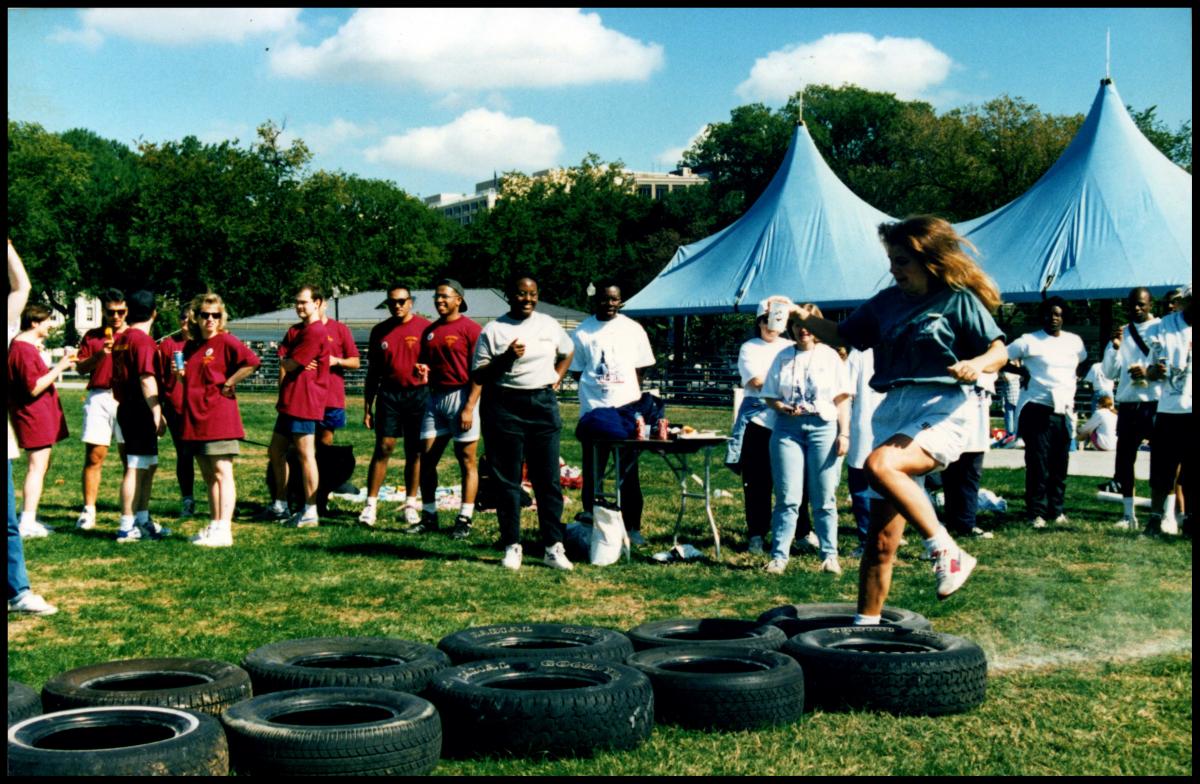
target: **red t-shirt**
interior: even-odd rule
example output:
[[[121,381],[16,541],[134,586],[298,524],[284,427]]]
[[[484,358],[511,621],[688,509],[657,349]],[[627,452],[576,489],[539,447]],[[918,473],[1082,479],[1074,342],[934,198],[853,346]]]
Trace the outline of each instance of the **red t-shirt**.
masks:
[[[298,419],[323,420],[329,383],[329,346],[326,327],[318,320],[311,324],[298,323],[289,329],[278,349],[279,358],[289,358],[300,365],[299,369],[286,373],[281,382],[277,411]],[[306,366],[313,360],[317,360],[317,369],[305,370]]]
[[[25,449],[37,449],[50,446],[68,437],[67,422],[55,387],[53,383],[37,397],[33,397],[30,392],[37,380],[49,371],[36,346],[27,342],[15,340],[9,345],[8,360],[8,404],[11,420],[19,446]]]
[[[423,317],[414,315],[408,322],[401,323],[398,318],[391,318],[375,326],[370,335],[368,351],[368,374],[379,385],[392,391],[422,386],[425,382],[416,375],[414,367],[419,358],[422,334],[431,323]]]
[[[103,355],[105,336],[105,327],[98,327],[90,330],[83,335],[78,351],[78,361],[82,361],[95,354],[103,354],[99,362],[91,372],[87,386],[87,390],[98,389],[108,389],[112,388],[113,364],[113,355]],[[121,336],[114,334],[114,339]]]
[[[355,344],[350,329],[343,323],[330,318],[325,324],[331,357],[344,358],[359,358],[360,354]],[[345,370],[342,366],[330,367],[329,388],[327,393],[326,408],[339,408],[344,409],[346,405],[345,392]]]
[[[470,365],[482,327],[478,323],[467,317],[461,316],[453,322],[436,321],[426,329],[423,335],[419,361],[430,366],[429,385],[438,392],[462,387],[470,383]]]
[[[177,334],[164,337],[159,343],[156,358],[156,376],[158,380],[160,395],[160,399],[169,403],[173,411],[177,413],[182,412],[184,395],[183,388],[174,372],[174,351],[184,351],[187,341]]]
[[[151,336],[138,329],[130,328],[117,337],[113,349],[112,389],[118,404],[142,408],[149,412],[149,408],[141,388],[141,377],[145,375],[156,376],[156,365],[157,345]]]
[[[206,341],[188,343],[185,349],[185,374],[181,385],[184,402],[182,413],[184,441],[212,441],[242,439],[245,435],[236,398],[225,397],[221,390],[226,379],[242,367],[260,367],[261,359],[230,333],[219,333]]]

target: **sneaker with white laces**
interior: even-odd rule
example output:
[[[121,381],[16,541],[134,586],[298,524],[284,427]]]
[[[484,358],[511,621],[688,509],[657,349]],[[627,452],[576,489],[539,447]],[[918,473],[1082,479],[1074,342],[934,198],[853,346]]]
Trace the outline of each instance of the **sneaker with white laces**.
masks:
[[[460,515],[456,517],[451,535],[452,539],[463,540],[469,538],[472,527],[472,520],[464,515]]]
[[[773,558],[766,564],[765,571],[769,574],[778,575],[782,575],[786,572],[787,561],[781,558]]]
[[[1122,518],[1115,523],[1113,527],[1119,530],[1136,530],[1138,523],[1136,518]]]
[[[361,512],[358,518],[358,523],[370,527],[376,526],[377,509],[375,506],[367,505]]]
[[[131,528],[126,530],[118,530],[116,534],[116,543],[122,543],[137,542],[141,541],[145,538],[142,529],[136,525]]]
[[[544,561],[545,565],[552,568],[562,570],[573,570],[574,566],[567,558],[563,542],[558,542],[545,550]]]
[[[14,612],[35,615],[51,615],[57,613],[57,607],[49,603],[41,596],[27,590],[14,599],[9,601],[8,606],[9,612]]]
[[[747,552],[754,555],[764,555],[764,539],[760,536],[753,536],[749,539]]]
[[[188,497],[182,500],[179,518],[189,518],[195,515],[196,509],[196,504],[194,498]]]
[[[522,546],[519,544],[512,544],[507,547],[501,563],[503,567],[514,571],[520,569],[522,561]]]
[[[226,528],[220,528],[210,524],[190,539],[192,544],[200,546],[213,547],[230,547],[233,543],[231,530]]]
[[[19,522],[19,534],[22,539],[43,538],[53,532],[53,528],[46,525],[40,521],[35,520],[28,522]]]
[[[1044,518],[1037,516],[1031,522],[1031,526],[1035,529],[1043,529],[1047,527],[1047,524]]]
[[[842,570],[836,556],[828,556],[823,561],[820,567],[820,571],[831,573],[837,575],[842,573]]]
[[[286,527],[299,528],[309,528],[319,526],[319,517],[315,514],[306,516],[303,510],[291,516],[285,524]]]
[[[977,560],[956,545],[940,550],[934,551],[934,569],[937,582],[937,596],[940,601],[946,599],[963,585],[975,567]]]
[[[76,528],[82,530],[90,530],[94,529],[96,525],[95,518],[95,513],[84,510],[79,515],[76,522]]]

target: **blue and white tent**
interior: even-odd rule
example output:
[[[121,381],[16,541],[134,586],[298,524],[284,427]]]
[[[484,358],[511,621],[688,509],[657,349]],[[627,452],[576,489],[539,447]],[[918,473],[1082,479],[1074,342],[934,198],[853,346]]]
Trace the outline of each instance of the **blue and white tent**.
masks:
[[[716,234],[682,248],[655,279],[627,301],[622,312],[631,316],[670,316],[755,311],[759,301],[773,294],[784,294],[796,301],[813,301],[827,308],[849,307],[861,303],[892,283],[888,259],[876,232],[879,223],[895,220],[857,198],[834,174],[822,158],[805,126],[798,124],[785,159],[763,194],[740,219]]]
[[[1156,295],[1191,280],[1192,248],[1192,176],[1168,159],[1146,139],[1129,116],[1111,80],[1104,79],[1083,126],[1055,164],[1025,194],[989,214],[956,225],[956,229],[979,249],[981,265],[996,281],[1005,300],[1016,302],[1041,300],[1043,290],[1067,299],[1124,297],[1134,286],[1148,286]]]

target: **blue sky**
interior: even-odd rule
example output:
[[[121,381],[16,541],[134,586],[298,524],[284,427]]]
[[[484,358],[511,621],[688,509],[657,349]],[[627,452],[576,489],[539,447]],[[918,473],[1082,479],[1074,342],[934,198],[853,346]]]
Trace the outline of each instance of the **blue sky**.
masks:
[[[221,9],[217,10],[31,9],[8,11],[8,117],[61,131],[80,126],[123,142],[176,140],[192,134],[206,141],[253,140],[255,127],[270,118],[307,142],[315,154],[313,166],[391,180],[413,195],[470,191],[494,172],[577,164],[589,151],[637,170],[667,171],[707,123],[726,120],[737,105],[758,101],[777,109],[804,83],[853,83],[932,103],[940,111],[1009,95],[1022,97],[1050,113],[1086,112],[1106,71],[1106,31],[1111,31],[1111,74],[1123,101],[1139,109],[1153,105],[1172,130],[1192,117],[1192,17],[1190,9],[607,9],[498,9]]]

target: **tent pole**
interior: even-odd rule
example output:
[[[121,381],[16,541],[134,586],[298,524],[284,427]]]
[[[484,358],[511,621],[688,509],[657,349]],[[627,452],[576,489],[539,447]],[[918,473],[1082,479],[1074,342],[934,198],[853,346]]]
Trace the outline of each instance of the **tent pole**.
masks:
[[[685,343],[686,316],[675,316],[673,323],[674,340],[673,351],[673,368],[677,369],[683,366],[683,354]]]

